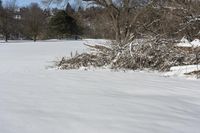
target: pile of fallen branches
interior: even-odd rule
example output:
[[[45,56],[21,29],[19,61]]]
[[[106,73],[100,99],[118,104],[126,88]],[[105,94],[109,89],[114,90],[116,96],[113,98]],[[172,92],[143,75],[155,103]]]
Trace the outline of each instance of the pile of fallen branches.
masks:
[[[108,47],[99,45],[93,45],[95,46],[90,45],[86,45],[90,48],[90,53],[75,54],[77,55],[70,57],[72,58],[67,58],[63,57],[61,61],[57,62],[56,65],[61,69],[78,69],[82,67],[100,67],[104,66],[109,65],[111,61],[110,54],[112,53],[112,49]]]
[[[197,76],[196,77],[198,80],[200,77],[200,70],[196,70],[198,71],[189,72],[191,73],[185,73],[185,75],[193,76]]]
[[[175,45],[176,42],[174,40],[164,39],[150,38],[152,39],[138,39],[124,45],[119,45],[115,42],[108,46],[100,45],[87,45],[91,50],[87,53],[78,54],[70,58],[64,58],[56,64],[60,69],[78,69],[82,67],[101,67],[106,66],[112,69],[129,69],[134,70],[139,69],[143,69],[147,68],[152,70],[167,71],[173,66],[186,65],[196,64],[196,58],[195,53],[180,48]]]

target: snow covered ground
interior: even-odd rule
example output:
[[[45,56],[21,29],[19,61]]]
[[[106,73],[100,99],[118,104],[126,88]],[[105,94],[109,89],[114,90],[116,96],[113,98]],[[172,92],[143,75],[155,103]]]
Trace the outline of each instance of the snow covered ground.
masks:
[[[70,55],[70,51],[82,51],[86,48],[83,45],[84,41],[51,41],[34,43],[30,42],[4,43],[0,44],[0,133],[200,133],[200,80],[188,80],[180,78],[175,78],[171,77],[167,78],[158,74],[141,72],[114,72],[107,70],[84,71],[80,70],[72,70],[66,71],[51,69],[47,69],[47,66],[52,65],[52,61],[62,56]]]

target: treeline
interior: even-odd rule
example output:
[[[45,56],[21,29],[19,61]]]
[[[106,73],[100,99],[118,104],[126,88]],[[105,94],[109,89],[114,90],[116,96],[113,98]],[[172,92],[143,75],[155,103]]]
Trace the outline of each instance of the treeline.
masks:
[[[88,20],[95,30],[94,30],[98,37],[99,35],[105,38],[112,38],[116,40],[122,44],[126,44],[128,42],[137,38],[142,38],[145,36],[158,36],[164,38],[172,39],[186,37],[190,40],[200,37],[200,0],[118,0],[118,2],[114,2],[113,0],[82,0],[87,1],[94,4],[93,8],[89,8],[81,14],[86,16],[83,17],[88,19]]]
[[[83,34],[94,38],[105,38],[114,39],[118,41],[122,45],[128,42],[137,38],[141,38],[145,36],[159,36],[163,38],[172,38],[170,39],[179,38],[179,39],[184,36],[191,40],[195,38],[199,38],[200,34],[200,0],[76,0],[80,3],[83,2],[88,3],[89,7],[84,10],[80,10],[75,14],[76,18],[84,28]],[[63,0],[42,0],[47,3],[56,2],[66,2]]]
[[[15,4],[11,2],[4,4],[4,7],[0,1],[0,34],[5,40],[12,39],[31,39],[35,41],[38,39],[65,38],[80,38],[78,36],[92,38],[103,38],[117,40],[121,46],[137,38],[142,38],[145,36],[158,36],[164,38],[170,38],[170,39],[186,37],[191,40],[200,36],[200,0],[125,0],[120,0],[116,3],[111,0],[82,0],[86,2],[90,1],[90,6],[84,9],[80,8],[77,12],[67,2],[64,10],[56,9],[42,9],[38,4],[34,3],[26,7],[16,8]],[[50,2],[50,0],[44,0],[42,1]]]
[[[0,38],[5,40],[6,42],[10,39],[16,40],[19,39],[26,39],[35,41],[38,39],[47,39],[56,38],[60,39],[65,38],[69,38],[73,37],[76,39],[79,37],[77,36],[82,34],[82,29],[83,29],[78,22],[74,15],[74,12],[70,5],[65,9],[67,10],[56,9],[58,8],[52,9],[42,9],[37,3],[33,3],[26,7],[22,7],[18,8],[17,7],[14,2],[8,2],[5,4],[3,6],[1,0],[0,1]],[[71,10],[68,9],[70,8]]]

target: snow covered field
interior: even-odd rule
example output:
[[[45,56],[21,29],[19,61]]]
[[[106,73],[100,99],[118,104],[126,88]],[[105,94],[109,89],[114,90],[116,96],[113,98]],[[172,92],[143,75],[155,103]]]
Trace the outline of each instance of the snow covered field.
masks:
[[[84,51],[83,41],[48,41],[35,43],[29,42],[5,43],[0,43],[0,133],[200,133],[200,80],[188,80],[180,78],[167,78],[157,74],[141,72],[112,72],[108,70],[85,71],[79,70],[73,70],[65,71],[50,69],[46,69],[46,67],[53,64],[52,61],[58,57],[70,55],[70,51]]]

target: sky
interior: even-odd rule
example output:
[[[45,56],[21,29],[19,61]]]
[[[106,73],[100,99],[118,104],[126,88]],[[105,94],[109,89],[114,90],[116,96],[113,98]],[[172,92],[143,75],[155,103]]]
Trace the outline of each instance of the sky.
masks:
[[[33,3],[37,3],[41,5],[41,0],[16,0],[16,4],[19,6],[25,6],[30,5],[28,4],[35,2]],[[3,2],[4,5],[7,1],[9,1],[9,2],[13,0],[2,0]]]
[[[41,0],[16,0],[16,4],[21,7],[22,6],[26,6],[30,4],[31,3],[37,3],[41,5],[41,6],[45,6],[41,3]],[[75,4],[74,1],[75,0],[69,0],[71,4]],[[11,0],[2,0],[4,4],[6,1],[13,1]]]
[[[62,9],[66,7],[66,2],[67,1],[68,1],[75,10],[79,10],[78,9],[81,4],[83,8],[85,8],[89,5],[88,4],[83,2],[79,3],[78,2],[77,0],[67,0],[63,0],[64,2],[60,4],[52,4],[49,6],[42,4],[42,2],[41,2],[42,0],[16,0],[16,3],[17,7],[22,7],[27,6],[32,3],[37,3],[43,8],[50,8],[48,7],[53,8],[57,8],[55,7]],[[6,2],[7,1],[14,1],[12,0],[2,0],[4,5]]]
[[[17,5],[21,6],[28,5],[30,5],[28,4],[35,2],[33,3],[37,3],[41,4],[41,0],[17,0]]]

